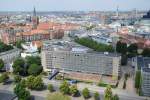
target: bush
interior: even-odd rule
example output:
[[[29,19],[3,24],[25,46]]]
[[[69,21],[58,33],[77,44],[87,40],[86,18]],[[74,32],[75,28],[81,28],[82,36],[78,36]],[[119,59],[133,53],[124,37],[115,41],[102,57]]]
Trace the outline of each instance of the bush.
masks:
[[[0,77],[0,83],[5,82],[8,78],[9,80],[9,77],[7,73],[3,73]]]
[[[98,84],[98,86],[103,87],[107,87],[109,84],[104,83],[100,81]],[[118,86],[113,85],[109,85],[113,88],[116,88]]]
[[[90,93],[88,89],[89,88],[85,88],[82,90],[82,94],[85,99],[90,97]]]
[[[94,95],[94,100],[100,100],[100,96],[98,92],[95,92]]]
[[[17,75],[15,75],[14,78],[15,83],[19,83],[21,80],[21,76]]]
[[[48,89],[51,93],[52,91],[53,93],[54,89],[52,84],[48,84]]]

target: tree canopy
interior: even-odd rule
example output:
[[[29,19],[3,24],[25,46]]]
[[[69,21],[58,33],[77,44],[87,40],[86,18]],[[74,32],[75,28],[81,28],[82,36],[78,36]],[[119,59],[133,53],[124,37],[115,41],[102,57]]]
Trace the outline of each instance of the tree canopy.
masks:
[[[116,50],[118,53],[125,54],[127,53],[127,44],[123,42],[119,41],[118,41],[116,45]]]
[[[0,70],[4,68],[4,62],[1,58],[0,61]]]
[[[76,85],[72,85],[70,88],[70,94],[72,94],[74,96],[78,94],[78,90]]]
[[[38,90],[42,90],[44,86],[44,84],[42,78],[39,76],[34,77],[36,76],[29,76],[26,81],[26,84],[29,89]]]
[[[104,96],[104,100],[112,100],[112,90],[110,85],[109,84],[105,90]]]
[[[20,83],[19,83],[15,86],[14,91],[14,93],[17,95],[18,99],[19,100],[30,100],[30,92],[26,90],[24,86]]]
[[[114,50],[112,46],[111,45],[107,45],[100,43],[97,42],[89,38],[76,38],[75,41],[76,42],[80,44],[90,48],[96,51],[101,52],[114,52]]]
[[[135,82],[135,88],[139,89],[140,88],[141,76],[141,72],[140,71],[136,71]]]
[[[27,56],[26,59],[27,64],[29,67],[32,63],[33,64],[41,65],[41,58],[38,56]]]
[[[60,86],[59,88],[62,93],[65,94],[69,94],[70,92],[70,90],[69,85],[67,81],[64,81]]]
[[[4,73],[0,76],[0,83],[5,82],[8,78],[9,80],[9,77],[7,73],[6,72]]]
[[[0,53],[3,52],[13,49],[13,46],[4,44],[4,43],[0,41]]]
[[[89,98],[90,97],[90,93],[88,89],[89,88],[85,88],[82,90],[82,94],[84,98]]]
[[[35,75],[35,76],[40,74],[41,73],[43,68],[42,67],[42,66],[35,64],[31,64],[28,69],[28,73],[31,75]]]
[[[144,57],[150,57],[150,48],[144,48],[142,54]]]
[[[100,96],[98,92],[95,92],[94,95],[94,100],[100,100]]]
[[[12,68],[13,66],[13,72],[17,74],[17,73],[21,74],[24,73],[22,74],[26,73],[25,66],[25,61],[21,58],[17,58],[13,63]]]

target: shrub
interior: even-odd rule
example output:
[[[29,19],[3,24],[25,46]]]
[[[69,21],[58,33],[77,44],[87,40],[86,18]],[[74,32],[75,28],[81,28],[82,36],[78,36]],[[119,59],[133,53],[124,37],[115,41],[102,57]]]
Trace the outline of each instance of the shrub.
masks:
[[[52,84],[48,84],[48,89],[51,93],[52,91],[53,93],[54,89]]]
[[[70,88],[70,94],[72,94],[74,96],[78,94],[78,90],[76,85],[72,85]]]
[[[64,81],[60,86],[59,88],[62,93],[65,94],[69,94],[70,92],[69,83],[68,85],[67,81]]]
[[[0,83],[5,82],[8,78],[9,80],[9,77],[7,73],[3,73],[0,77]]]
[[[85,88],[82,90],[82,94],[85,99],[90,97],[90,93],[88,89],[89,88]]]
[[[95,92],[94,95],[94,100],[99,100],[100,98],[100,96],[98,92]]]

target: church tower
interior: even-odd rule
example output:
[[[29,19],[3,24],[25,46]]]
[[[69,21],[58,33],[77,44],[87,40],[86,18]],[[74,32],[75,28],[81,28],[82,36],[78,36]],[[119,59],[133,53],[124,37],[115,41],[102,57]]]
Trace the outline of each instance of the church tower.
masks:
[[[36,29],[39,22],[39,18],[37,16],[35,7],[34,7],[32,20],[33,28],[34,29]]]

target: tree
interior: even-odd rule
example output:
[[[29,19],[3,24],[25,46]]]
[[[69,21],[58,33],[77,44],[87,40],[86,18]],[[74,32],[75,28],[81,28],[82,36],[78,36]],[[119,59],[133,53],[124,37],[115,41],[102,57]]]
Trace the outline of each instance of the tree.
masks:
[[[128,52],[133,53],[137,53],[138,47],[136,43],[132,43],[134,44],[130,44],[128,48]]]
[[[15,75],[14,78],[15,83],[19,83],[21,80],[21,76],[17,75]]]
[[[33,64],[41,65],[41,58],[38,56],[27,56],[26,59],[27,64],[29,67],[32,63]]]
[[[135,88],[139,89],[140,88],[141,76],[141,72],[140,71],[136,71],[135,82]]]
[[[94,100],[100,100],[100,96],[98,92],[95,92],[94,95]]]
[[[21,83],[23,87],[24,87],[28,86],[26,85],[26,81],[27,80],[23,79],[19,82]]]
[[[0,41],[0,53],[3,52],[13,49],[13,46],[4,44],[4,43]]]
[[[113,97],[113,100],[119,100],[119,98],[117,94],[116,93]]]
[[[25,63],[23,59],[21,58],[17,58],[13,63],[12,68],[13,66],[13,72],[16,74],[20,73],[18,74],[22,73],[25,73],[25,69],[24,71],[25,66],[24,68]]]
[[[105,44],[99,43],[95,41],[90,38],[76,38],[75,41],[76,42],[80,44],[90,48],[94,50],[94,51],[103,52],[107,52],[105,51],[110,52],[114,52],[114,50],[112,46],[111,45],[107,45]]]
[[[136,56],[138,52],[137,53],[138,47],[136,43],[131,44],[128,48],[128,57],[131,57],[129,58]]]
[[[68,81],[64,81],[60,86],[59,88],[62,93],[65,94],[69,94],[70,90],[69,85],[67,82]]]
[[[34,77],[36,76],[29,76],[26,81],[26,84],[29,89],[38,90],[39,90],[43,89],[44,85],[42,78],[40,76]]]
[[[4,73],[0,76],[0,83],[5,82],[8,78],[9,80],[9,77],[7,73],[6,72]]]
[[[120,41],[118,41],[116,45],[116,51],[119,53],[126,54],[127,50],[127,44]]]
[[[90,97],[90,93],[88,89],[89,88],[85,88],[82,90],[82,94],[84,98],[89,98]]]
[[[22,46],[21,45],[26,41],[20,40],[16,42],[16,47],[20,49],[22,49]]]
[[[72,85],[70,88],[70,94],[72,94],[74,96],[78,94],[78,90],[76,85]]]
[[[127,59],[128,59],[126,54],[124,55],[123,53],[121,56],[121,65],[127,65]]]
[[[33,85],[33,89],[36,90],[40,90],[44,88],[44,84],[42,78],[39,76],[38,76],[34,78]]]
[[[35,77],[33,76],[29,76],[28,78],[27,76],[26,84],[29,89],[33,89],[34,87],[33,88],[33,84]]]
[[[112,90],[110,85],[109,84],[105,90],[104,96],[104,100],[112,100]]]
[[[42,71],[43,67],[42,69],[42,66],[35,64],[31,64],[28,69],[28,73],[31,75],[35,75],[33,76],[39,75]]]
[[[30,92],[26,90],[24,86],[20,83],[19,83],[15,86],[14,91],[14,93],[17,95],[18,99],[19,100],[30,100]]]
[[[54,89],[52,84],[48,84],[48,89],[51,93],[52,91],[53,93]]]
[[[0,69],[1,71],[4,67],[4,62],[1,58],[0,60]]]
[[[150,57],[150,49],[148,48],[144,48],[143,52],[142,53],[143,56],[146,57]]]

